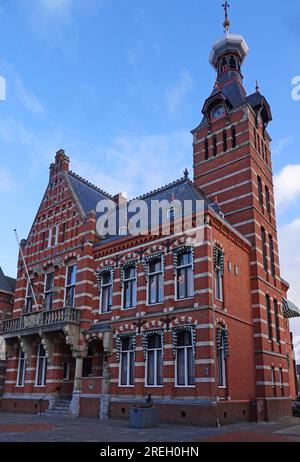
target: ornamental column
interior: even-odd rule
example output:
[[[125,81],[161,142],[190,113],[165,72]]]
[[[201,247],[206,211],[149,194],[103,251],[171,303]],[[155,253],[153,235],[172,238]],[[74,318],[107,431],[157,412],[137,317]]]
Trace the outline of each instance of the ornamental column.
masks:
[[[70,412],[72,416],[77,417],[79,416],[80,410],[80,403],[81,385],[81,381],[83,373],[83,356],[79,354],[76,358],[75,376],[74,381],[74,386],[71,404],[70,407]]]

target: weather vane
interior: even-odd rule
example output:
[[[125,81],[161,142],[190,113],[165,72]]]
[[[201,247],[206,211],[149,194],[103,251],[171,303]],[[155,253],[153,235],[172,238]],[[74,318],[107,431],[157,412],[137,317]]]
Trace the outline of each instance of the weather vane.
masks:
[[[225,20],[223,26],[224,24],[225,33],[229,33],[230,23],[228,15],[228,10],[230,7],[230,5],[227,0],[226,1],[223,5],[222,5],[224,9],[225,15]]]

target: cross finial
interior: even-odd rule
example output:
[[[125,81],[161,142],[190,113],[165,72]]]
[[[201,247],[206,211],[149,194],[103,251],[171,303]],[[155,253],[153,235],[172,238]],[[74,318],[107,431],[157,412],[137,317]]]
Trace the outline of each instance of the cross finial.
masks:
[[[225,33],[227,33],[229,32],[230,24],[228,13],[228,9],[230,8],[230,5],[227,0],[226,1],[223,5],[222,5],[224,9],[225,16],[225,20],[223,26],[224,24]]]

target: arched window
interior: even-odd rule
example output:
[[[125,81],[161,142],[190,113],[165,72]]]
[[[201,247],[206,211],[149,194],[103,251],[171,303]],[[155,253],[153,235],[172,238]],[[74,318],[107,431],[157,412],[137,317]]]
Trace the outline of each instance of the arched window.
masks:
[[[269,235],[269,248],[270,252],[271,268],[271,273],[274,278],[276,275],[275,261],[274,246],[273,239],[271,235]]]
[[[128,267],[124,270],[123,279],[123,307],[124,309],[128,309],[136,307],[137,303],[137,280],[136,267],[137,266],[133,265]]]
[[[205,160],[208,160],[209,158],[209,144],[208,139],[205,139]]]
[[[120,386],[134,386],[134,348],[133,337],[127,336],[122,339],[121,344],[121,354],[120,377]]]
[[[266,233],[266,232],[264,228],[265,227],[261,227],[261,235],[262,245],[263,259],[263,263],[264,269],[267,273],[268,270],[268,266],[267,251]]]
[[[260,205],[263,210],[264,207],[264,203],[263,190],[262,181],[260,176],[257,177],[258,185],[258,194]]]
[[[17,384],[18,387],[24,387],[25,383],[26,365],[25,359],[25,355],[22,349],[23,348],[20,348],[18,364]]]
[[[218,362],[217,360],[218,366],[218,386],[221,388],[227,388],[227,364],[226,364],[228,356],[229,351],[228,344],[228,331],[223,325],[219,325],[217,331],[217,348]]]
[[[232,126],[232,148],[235,148],[237,145],[236,128],[235,126],[234,126]]]
[[[194,281],[193,260],[193,256],[192,251],[188,251],[178,255],[176,272],[177,284],[177,299],[180,300],[189,298],[193,297],[194,293]]]
[[[267,293],[266,298],[267,318],[268,324],[268,331],[269,339],[272,340],[273,340],[273,334],[272,321],[271,302],[270,297]]]
[[[193,351],[193,345],[192,334],[190,330],[184,330],[178,334],[176,352],[176,385],[185,387],[190,386],[194,386],[195,382],[195,367]]]
[[[157,334],[153,334],[148,337],[147,354],[147,371],[146,382],[147,386],[153,387],[158,386],[163,386],[163,361],[162,340],[161,335]]]
[[[236,59],[232,54],[230,57],[230,68],[232,69],[236,69]]]
[[[227,137],[227,132],[225,129],[223,132],[223,151],[226,152],[228,148]]]
[[[268,215],[269,215],[269,219],[270,221],[272,220],[271,213],[271,209],[270,192],[268,186],[265,186],[266,203]]]
[[[42,387],[46,386],[47,365],[47,361],[45,349],[41,343],[38,347],[37,361],[36,372],[36,378],[35,385],[38,387]]]
[[[101,293],[101,312],[103,313],[107,313],[111,311],[113,302],[113,276],[111,271],[107,271],[102,274]]]
[[[274,300],[274,312],[275,316],[276,334],[276,339],[279,344],[281,339],[280,330],[280,326],[279,313],[279,309],[278,302],[275,298]]]
[[[217,150],[217,137],[215,134],[213,137],[213,155],[216,156],[217,156],[218,151]]]

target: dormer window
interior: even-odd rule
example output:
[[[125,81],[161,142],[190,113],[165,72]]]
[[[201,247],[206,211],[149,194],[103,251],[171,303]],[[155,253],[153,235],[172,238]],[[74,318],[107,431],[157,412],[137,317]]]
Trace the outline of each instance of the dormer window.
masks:
[[[211,115],[212,120],[215,120],[220,118],[224,116],[225,114],[225,108],[223,104],[219,105],[212,110]]]

